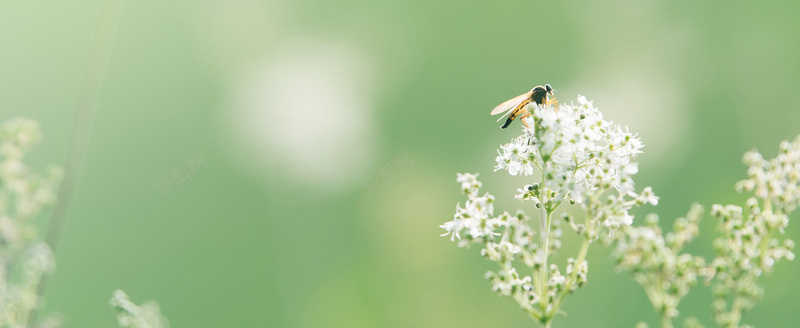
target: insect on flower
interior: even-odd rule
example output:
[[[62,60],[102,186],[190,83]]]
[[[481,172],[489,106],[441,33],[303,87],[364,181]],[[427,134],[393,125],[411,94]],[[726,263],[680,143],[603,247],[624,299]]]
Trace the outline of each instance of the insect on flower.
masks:
[[[520,117],[520,121],[521,119],[532,114],[525,108],[529,103],[534,102],[540,105],[544,104],[545,105],[557,104],[553,89],[549,84],[545,84],[545,86],[536,86],[531,91],[512,98],[504,102],[497,106],[491,111],[491,115],[496,115],[504,112],[506,113],[497,120],[500,121],[508,114],[508,118],[501,128],[506,129],[515,118]],[[522,122],[529,128],[530,128],[523,120]],[[553,95],[552,99],[548,98]]]

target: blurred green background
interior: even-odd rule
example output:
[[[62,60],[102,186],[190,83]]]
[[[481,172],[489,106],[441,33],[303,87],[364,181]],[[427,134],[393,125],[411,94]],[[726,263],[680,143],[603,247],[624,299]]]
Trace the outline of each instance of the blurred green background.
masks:
[[[772,157],[780,141],[800,134],[800,26],[797,22],[800,2],[708,1],[617,1],[479,2],[453,1],[184,0],[180,1],[123,1],[107,73],[99,94],[83,174],[75,190],[57,253],[57,270],[45,289],[46,311],[64,312],[67,327],[112,327],[117,324],[107,302],[115,288],[124,288],[135,302],[155,299],[175,327],[536,327],[511,299],[496,296],[482,276],[493,264],[479,257],[477,248],[460,249],[440,235],[439,224],[451,219],[457,202],[464,201],[455,182],[455,172],[480,172],[486,190],[498,196],[498,209],[512,211],[522,205],[511,197],[522,181],[492,170],[497,146],[518,134],[518,123],[503,131],[487,113],[497,104],[538,84],[551,83],[563,103],[585,94],[609,118],[638,132],[646,145],[636,182],[639,188],[651,185],[662,200],[658,207],[638,209],[636,215],[657,211],[665,226],[686,212],[693,200],[703,204],[743,202],[732,186],[746,174],[740,156],[753,147]],[[65,165],[101,1],[28,1],[0,1],[0,121],[20,115],[40,121],[46,139],[28,158],[32,166]],[[625,273],[616,273],[606,249],[598,245],[590,250],[589,284],[566,301],[568,316],[555,319],[556,327],[631,327],[640,320],[657,323],[643,290]],[[766,297],[744,320],[758,327],[790,327],[799,323],[800,261],[782,262],[764,282]],[[700,287],[687,297],[680,308],[683,316],[694,315],[710,326],[708,288]],[[194,154],[207,163],[185,180],[165,191],[155,186]],[[380,169],[406,154],[414,162],[395,174]],[[576,254],[577,242],[566,231],[562,258]],[[710,255],[711,234],[695,241],[691,249]],[[791,223],[788,234],[798,241],[800,225]],[[713,219],[705,220],[703,231],[713,231]]]

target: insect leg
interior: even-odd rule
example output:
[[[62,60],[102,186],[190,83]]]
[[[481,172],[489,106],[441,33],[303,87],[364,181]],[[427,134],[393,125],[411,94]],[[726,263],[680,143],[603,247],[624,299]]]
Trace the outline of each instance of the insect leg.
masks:
[[[557,114],[558,111],[558,102],[556,98],[554,97],[545,102],[545,105],[554,105],[554,107]]]
[[[524,118],[529,116],[532,114],[529,111],[525,110],[525,114],[524,114],[519,118],[522,123],[527,127],[530,129],[532,128],[525,122]]]

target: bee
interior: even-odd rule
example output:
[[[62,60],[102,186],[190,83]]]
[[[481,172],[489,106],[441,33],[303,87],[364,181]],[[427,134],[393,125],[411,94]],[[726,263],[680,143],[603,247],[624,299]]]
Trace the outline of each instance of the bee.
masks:
[[[557,104],[553,89],[549,84],[545,84],[545,86],[536,86],[531,91],[512,98],[504,102],[497,106],[491,111],[491,115],[496,115],[505,112],[505,114],[498,119],[498,122],[508,115],[506,122],[500,127],[503,129],[507,128],[514,119],[518,117],[526,127],[531,128],[521,119],[532,114],[525,108],[529,103],[534,102],[540,105],[544,104],[545,105]],[[552,100],[549,96],[553,96]]]

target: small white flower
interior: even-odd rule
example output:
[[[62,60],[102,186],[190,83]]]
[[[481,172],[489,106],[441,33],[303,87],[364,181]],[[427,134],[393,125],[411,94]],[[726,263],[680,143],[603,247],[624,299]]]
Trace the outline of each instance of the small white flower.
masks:
[[[588,103],[588,106],[591,106],[591,103],[588,102],[585,96],[581,95],[578,95],[577,100],[580,106],[586,106]]]
[[[626,165],[625,165],[622,170],[623,171],[622,173],[626,175],[636,175],[634,174],[638,173],[638,164],[636,163],[630,163]]]
[[[440,235],[443,236],[451,235],[450,241],[454,241],[456,238],[461,239],[460,235],[460,231],[464,229],[464,220],[457,217],[452,221],[448,221],[443,224],[439,227],[446,230],[446,232]]]
[[[476,193],[478,189],[482,188],[482,185],[477,179],[478,174],[471,174],[467,173],[463,174],[457,173],[457,182],[461,184],[461,188],[462,192],[464,192],[468,194],[472,193]]]

